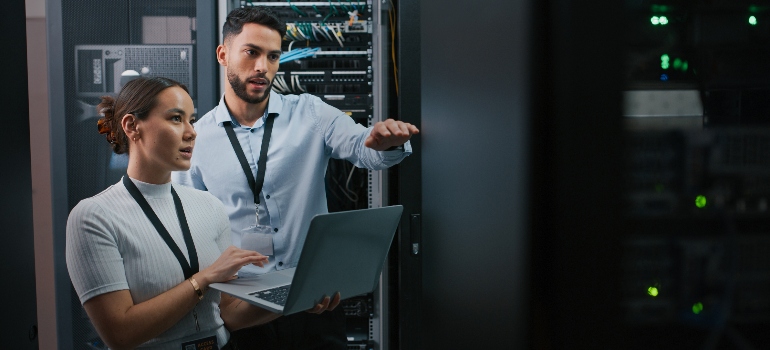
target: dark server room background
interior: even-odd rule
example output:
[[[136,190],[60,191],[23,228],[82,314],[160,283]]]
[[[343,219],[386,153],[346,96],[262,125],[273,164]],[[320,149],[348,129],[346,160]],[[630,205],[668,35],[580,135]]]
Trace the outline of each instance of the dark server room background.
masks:
[[[11,348],[38,349],[33,300],[36,288],[56,288],[56,335],[60,349],[104,349],[71,288],[64,262],[64,223],[71,207],[116,182],[125,170],[126,159],[112,155],[96,128],[98,96],[118,92],[126,70],[175,78],[189,85],[199,115],[218,102],[220,78],[214,56],[222,7],[270,5],[294,28],[317,34],[286,39],[283,50],[320,49],[281,64],[280,93],[315,93],[365,125],[377,118],[393,117],[419,125],[423,133],[411,141],[416,152],[402,164],[383,173],[368,172],[334,160],[328,165],[327,190],[330,211],[358,209],[381,204],[403,204],[406,211],[389,256],[382,294],[364,295],[347,301],[349,349],[533,348],[538,349],[765,349],[770,343],[770,126],[770,3],[744,0],[593,1],[590,5],[561,0],[466,1],[454,0],[343,1],[49,0],[47,4],[55,272],[55,286],[34,286],[34,273],[7,267],[32,264],[29,173],[3,171],[4,183],[19,184],[4,197],[8,232],[23,232],[3,246],[4,274],[20,281],[18,289],[4,291],[8,316],[2,328],[9,330]],[[11,108],[7,151],[30,134],[24,98],[7,93],[4,100]],[[28,147],[4,153],[3,164],[28,170]],[[336,26],[346,41],[312,31],[313,24]],[[20,47],[24,28],[10,20],[3,32],[13,33],[13,45]],[[25,58],[8,56],[6,66],[22,67]],[[14,86],[24,77],[7,75],[4,86]],[[3,5],[11,13],[21,13],[20,6]],[[361,22],[350,20],[355,10]]]
[[[633,331],[636,344],[657,348],[694,349],[760,349],[768,346],[767,328],[770,323],[770,186],[770,52],[770,9],[766,3],[743,1],[672,1],[664,2],[628,1],[625,9],[629,29],[626,35],[624,113],[626,140],[625,213],[627,233],[623,242],[622,306],[624,320]]]

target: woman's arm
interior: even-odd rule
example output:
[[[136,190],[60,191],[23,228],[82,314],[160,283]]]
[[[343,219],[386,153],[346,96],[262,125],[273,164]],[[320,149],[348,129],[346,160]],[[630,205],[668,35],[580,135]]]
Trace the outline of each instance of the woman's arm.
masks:
[[[159,335],[173,326],[196,305],[199,300],[190,282],[187,280],[168,291],[142,303],[134,305],[129,290],[122,290],[99,295],[88,300],[83,305],[88,315],[102,339],[110,349],[131,349]]]
[[[153,298],[135,305],[129,291],[123,290],[102,294],[86,301],[83,305],[88,315],[102,339],[111,349],[131,349],[159,335],[173,326],[196,305],[199,299],[190,281],[186,280],[173,288]],[[223,282],[234,278],[234,274],[243,266],[251,263],[261,266],[268,259],[253,251],[242,250],[231,246],[209,267],[193,275],[201,290],[205,291],[210,283]]]
[[[220,315],[226,328],[231,332],[240,329],[267,323],[281,316],[280,314],[273,313],[265,309],[260,308],[222,292],[220,300]]]

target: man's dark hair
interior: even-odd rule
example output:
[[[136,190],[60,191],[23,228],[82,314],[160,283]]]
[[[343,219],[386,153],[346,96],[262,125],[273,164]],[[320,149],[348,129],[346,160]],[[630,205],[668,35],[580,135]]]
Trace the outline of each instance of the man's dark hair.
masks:
[[[236,8],[229,13],[223,26],[223,43],[230,37],[241,33],[244,25],[248,23],[253,23],[263,25],[275,30],[280,34],[282,39],[286,33],[286,26],[278,17],[274,12],[267,8],[250,6],[248,7]]]

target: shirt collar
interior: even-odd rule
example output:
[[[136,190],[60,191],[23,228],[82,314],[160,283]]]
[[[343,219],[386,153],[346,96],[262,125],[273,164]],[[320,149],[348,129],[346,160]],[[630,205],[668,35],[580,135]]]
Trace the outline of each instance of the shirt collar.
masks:
[[[221,127],[225,121],[232,121],[234,125],[238,125],[237,121],[231,116],[225,102],[224,93],[214,114],[217,125]],[[283,96],[271,89],[269,98],[270,102],[268,105],[268,114],[281,115],[283,104]],[[264,124],[264,120],[260,119],[253,127],[258,127]]]

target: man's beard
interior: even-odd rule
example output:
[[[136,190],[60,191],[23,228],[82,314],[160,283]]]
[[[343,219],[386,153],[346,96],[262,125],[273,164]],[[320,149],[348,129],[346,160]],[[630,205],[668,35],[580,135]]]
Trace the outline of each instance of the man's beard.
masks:
[[[269,81],[268,87],[262,95],[255,97],[250,97],[246,91],[246,87],[248,83],[244,80],[239,79],[239,78],[236,74],[231,72],[228,69],[227,74],[228,81],[237,96],[244,101],[251,104],[258,104],[266,100],[269,96],[272,86],[273,82]]]

